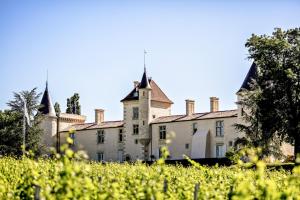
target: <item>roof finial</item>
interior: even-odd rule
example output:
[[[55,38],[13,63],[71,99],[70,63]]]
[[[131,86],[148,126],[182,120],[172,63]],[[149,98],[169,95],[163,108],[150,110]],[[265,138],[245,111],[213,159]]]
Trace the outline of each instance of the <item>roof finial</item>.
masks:
[[[145,49],[144,50],[144,71],[146,74],[146,55],[147,53]]]
[[[48,88],[48,70],[47,68],[47,72],[46,83],[46,88]]]

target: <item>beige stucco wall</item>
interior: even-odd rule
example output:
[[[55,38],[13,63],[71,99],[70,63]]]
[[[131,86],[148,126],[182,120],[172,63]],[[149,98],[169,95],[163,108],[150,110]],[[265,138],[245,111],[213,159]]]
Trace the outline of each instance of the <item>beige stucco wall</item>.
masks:
[[[174,134],[176,136],[173,138],[171,138],[171,143],[167,145],[170,152],[170,159],[182,159],[183,154],[188,155],[186,156],[191,156],[191,148],[193,132],[193,123],[197,123],[198,130],[210,131],[209,138],[210,143],[209,148],[210,148],[208,157],[216,157],[216,144],[220,143],[225,145],[225,150],[228,150],[229,141],[233,141],[239,135],[234,129],[233,125],[236,121],[236,117],[231,117],[229,118],[208,119],[202,120],[198,120],[179,122],[166,123],[152,124],[152,155],[154,155],[157,159],[159,155],[159,148],[164,145],[164,141],[159,141],[159,126],[165,125],[166,127],[167,133],[169,136]],[[224,137],[216,137],[216,121],[223,120],[224,122]],[[188,149],[185,148],[185,144],[190,144]]]
[[[150,120],[151,119],[150,121],[154,120],[156,118],[163,116],[167,116],[171,115],[171,104],[167,103],[159,102],[155,101],[151,101],[151,111],[150,118],[151,116]]]
[[[97,131],[101,129],[98,129],[92,129],[88,130],[76,131],[75,136],[75,149],[78,150],[82,150],[86,151],[87,154],[91,160],[96,160],[97,162],[97,153],[99,152],[103,152],[104,154],[104,160],[107,161],[118,161],[118,152],[119,150],[123,150],[123,143],[119,143],[118,139],[119,135],[119,130],[122,128],[109,128],[105,129],[101,130],[104,130],[105,137],[104,142],[103,144],[98,144],[97,141]],[[64,132],[62,133],[61,134],[61,144],[65,143],[66,136],[70,136],[68,132]]]
[[[135,120],[132,119],[133,113],[133,107],[139,107],[139,101],[137,100],[135,101],[127,101],[123,103],[124,121],[125,122],[124,127],[124,136],[125,144],[124,153],[130,155],[131,160],[133,160],[142,159],[143,151],[141,143],[135,144],[135,140],[141,139],[139,135],[133,135],[133,124],[140,124],[140,123],[139,119]]]
[[[54,147],[55,145],[55,137],[57,130],[57,119],[56,117],[48,116],[43,116],[43,119],[40,124],[40,128],[43,130],[42,141],[43,145],[47,148]]]
[[[127,101],[123,102],[124,122],[125,122],[124,126],[125,142],[125,154],[130,156],[131,160],[135,161],[136,160],[141,160],[148,159],[150,155],[149,153],[144,154],[144,148],[146,148],[146,151],[150,152],[149,146],[144,147],[140,142],[140,139],[150,138],[151,131],[149,124],[156,118],[163,116],[167,116],[171,114],[171,105],[166,103],[151,101],[151,90],[145,89],[139,89],[139,100],[131,101]],[[133,113],[133,107],[139,107],[139,118],[135,120],[132,119]],[[139,135],[133,135],[133,125],[138,123],[139,127]],[[135,140],[138,140],[138,144],[135,143]]]

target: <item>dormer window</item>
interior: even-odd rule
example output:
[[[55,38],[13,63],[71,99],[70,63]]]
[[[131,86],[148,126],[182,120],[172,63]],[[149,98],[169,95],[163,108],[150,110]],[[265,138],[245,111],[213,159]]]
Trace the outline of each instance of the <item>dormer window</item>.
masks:
[[[133,94],[134,97],[138,97],[138,91],[135,91]]]

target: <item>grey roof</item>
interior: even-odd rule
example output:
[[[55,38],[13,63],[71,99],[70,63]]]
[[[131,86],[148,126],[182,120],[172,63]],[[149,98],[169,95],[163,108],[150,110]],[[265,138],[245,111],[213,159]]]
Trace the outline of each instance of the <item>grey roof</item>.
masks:
[[[119,128],[124,126],[124,122],[121,120],[117,121],[106,121],[99,124],[93,123],[86,123],[74,124],[67,127],[62,130],[61,132],[67,132],[71,129],[77,131],[87,130],[96,129],[114,128]]]
[[[256,79],[257,75],[257,65],[253,62],[245,78],[241,87],[238,92],[242,90],[242,89],[246,89],[249,90],[250,88],[250,84],[252,80],[252,79]]]
[[[173,104],[173,103],[166,95],[156,83],[153,79],[148,79],[148,82],[151,88],[151,100],[159,102],[162,102],[166,103]],[[141,83],[135,87],[126,97],[121,100],[121,102],[126,101],[137,100],[139,99],[139,95],[138,90],[141,86]]]
[[[237,110],[228,110],[224,111],[211,112],[201,113],[195,113],[191,115],[173,115],[160,117],[151,122],[151,124],[160,123],[178,122],[196,120],[215,119],[220,118],[237,117]]]
[[[229,110],[225,111],[212,112],[200,113],[196,113],[192,115],[173,115],[160,117],[151,122],[151,124],[161,123],[178,122],[196,120],[215,119],[220,118],[237,117],[237,110]],[[77,131],[89,130],[94,129],[118,128],[122,128],[124,125],[124,120],[118,120],[120,121],[106,121],[99,124],[93,123],[80,123],[71,125],[63,129],[61,132],[67,132],[71,129]]]
[[[48,82],[46,82],[46,86],[41,102],[41,107],[39,108],[39,112],[42,114],[52,116],[56,116],[55,110],[53,105],[51,99],[48,89]]]

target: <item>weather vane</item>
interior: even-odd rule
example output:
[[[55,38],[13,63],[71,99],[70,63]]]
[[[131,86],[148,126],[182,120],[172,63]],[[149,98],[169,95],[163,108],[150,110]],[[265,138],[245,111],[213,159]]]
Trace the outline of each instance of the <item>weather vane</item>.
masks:
[[[147,52],[144,48],[144,71],[146,71],[146,56]]]

